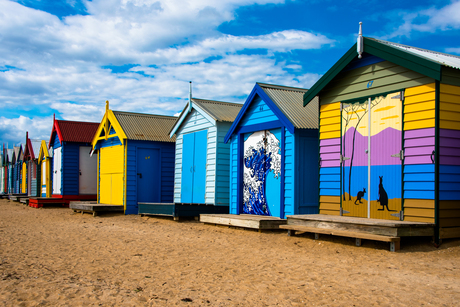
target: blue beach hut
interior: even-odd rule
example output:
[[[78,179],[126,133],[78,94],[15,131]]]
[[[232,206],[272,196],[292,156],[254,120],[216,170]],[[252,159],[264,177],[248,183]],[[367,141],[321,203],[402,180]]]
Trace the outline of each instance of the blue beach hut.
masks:
[[[225,137],[225,142],[230,142],[230,214],[253,214],[285,218],[286,215],[318,213],[318,104],[316,100],[306,108],[302,108],[303,95],[308,91],[305,89],[267,84],[257,82]]]
[[[224,137],[241,108],[242,104],[191,98],[183,110],[169,133],[170,137],[176,136],[174,191],[174,203],[168,204],[149,204],[142,207],[140,213],[168,215],[173,217],[198,216],[202,213],[228,213],[229,199],[229,159],[230,145],[224,143]]]
[[[119,206],[123,208],[125,214],[138,214],[139,203],[160,203],[173,201],[174,165],[175,138],[170,138],[168,133],[173,126],[177,118],[172,116],[167,116],[115,111],[110,110],[107,101],[105,114],[99,125],[92,141],[93,152],[97,152],[98,170],[97,182],[98,190],[97,200],[100,208],[104,205]],[[96,205],[90,211],[98,210]],[[111,211],[119,211],[112,208]]]

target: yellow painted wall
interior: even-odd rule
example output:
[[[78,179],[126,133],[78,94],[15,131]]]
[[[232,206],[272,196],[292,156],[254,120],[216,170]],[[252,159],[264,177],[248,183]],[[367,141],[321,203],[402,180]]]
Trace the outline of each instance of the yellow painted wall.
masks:
[[[451,85],[441,84],[440,87],[440,129],[447,129],[460,130],[460,87]]]
[[[24,161],[23,163],[22,172],[22,178],[21,187],[22,193],[27,193],[27,165]]]
[[[100,168],[99,172],[100,180],[100,187],[99,191],[100,195],[100,203],[118,205],[123,205],[123,181],[124,151],[124,147],[123,145],[108,147],[99,149],[100,161]]]
[[[340,215],[340,196],[320,196],[320,214],[336,215]]]
[[[341,128],[340,124],[341,120],[340,106],[340,102],[330,104],[322,105],[320,107],[320,139],[340,138]]]
[[[435,127],[435,98],[436,94],[435,89],[435,83],[431,83],[425,85],[409,88],[405,90],[404,111],[404,130],[411,130]]]

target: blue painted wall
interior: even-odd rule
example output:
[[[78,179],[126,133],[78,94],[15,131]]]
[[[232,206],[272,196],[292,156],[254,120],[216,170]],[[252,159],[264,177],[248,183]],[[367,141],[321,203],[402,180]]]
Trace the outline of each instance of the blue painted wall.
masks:
[[[80,143],[70,143],[64,142],[62,149],[62,176],[61,178],[62,182],[62,186],[61,195],[79,195],[79,153]]]
[[[435,164],[421,164],[419,165],[405,165],[403,168],[403,175],[404,193],[403,197],[407,199],[435,199]],[[441,181],[441,174],[440,179]]]
[[[161,196],[161,203],[173,203],[174,181],[174,167],[175,147],[175,143],[144,141],[137,141],[127,140],[127,176],[125,186],[126,184],[126,207],[125,214],[138,214],[137,185],[138,187],[137,178],[137,152],[138,148],[143,148],[160,149],[160,174],[157,174],[162,177],[160,181],[161,187],[160,186]]]

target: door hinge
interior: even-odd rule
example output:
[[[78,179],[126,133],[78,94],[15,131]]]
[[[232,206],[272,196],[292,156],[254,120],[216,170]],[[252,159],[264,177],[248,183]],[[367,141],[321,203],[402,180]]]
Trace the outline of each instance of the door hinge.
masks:
[[[402,210],[398,213],[394,213],[390,215],[393,216],[394,216],[399,218],[401,222],[402,221],[404,220],[404,214]]]
[[[340,208],[340,216],[343,216],[343,214],[347,214],[351,212],[345,210],[342,208]]]
[[[342,163],[347,160],[349,160],[351,159],[342,155],[340,155],[340,163]]]
[[[404,158],[404,150],[400,150],[400,152],[396,154],[391,155],[391,157],[396,157],[400,158],[401,162]]]

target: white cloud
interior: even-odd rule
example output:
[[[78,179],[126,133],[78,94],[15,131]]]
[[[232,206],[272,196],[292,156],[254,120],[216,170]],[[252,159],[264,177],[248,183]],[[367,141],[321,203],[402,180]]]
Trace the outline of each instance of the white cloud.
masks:
[[[26,136],[26,131],[29,131],[29,137],[36,139],[43,139],[48,141],[50,136],[53,120],[52,116],[50,117],[31,118],[20,115],[18,118],[6,118],[2,116],[0,118],[0,134],[2,137],[2,143],[9,143],[9,148],[12,148],[12,145],[20,142],[25,144]]]
[[[460,54],[460,47],[456,48],[446,48],[446,50],[444,50],[448,53],[451,53]]]

